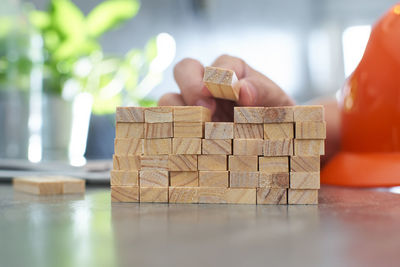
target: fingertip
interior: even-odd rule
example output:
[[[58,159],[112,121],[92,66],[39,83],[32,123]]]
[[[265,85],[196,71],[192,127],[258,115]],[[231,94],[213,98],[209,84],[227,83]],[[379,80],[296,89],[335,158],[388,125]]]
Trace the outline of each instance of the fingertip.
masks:
[[[214,98],[201,98],[197,100],[196,103],[197,106],[202,106],[207,108],[211,110],[211,111],[213,115],[216,109],[216,102]]]
[[[185,104],[183,99],[181,95],[176,93],[167,93],[160,98],[158,102],[158,106],[184,106]]]
[[[202,95],[205,97],[212,97],[212,95],[208,88],[204,85],[201,90]]]
[[[254,106],[256,97],[256,90],[252,84],[247,81],[243,79],[239,81],[240,83],[240,87],[238,104],[241,106]]]

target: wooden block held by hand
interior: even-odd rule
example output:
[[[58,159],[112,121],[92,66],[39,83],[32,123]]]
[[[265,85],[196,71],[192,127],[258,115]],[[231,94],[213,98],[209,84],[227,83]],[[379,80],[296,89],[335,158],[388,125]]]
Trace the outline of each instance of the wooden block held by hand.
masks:
[[[258,171],[258,157],[256,156],[239,156],[233,155],[235,156],[229,156],[229,162],[228,166],[230,171],[248,171],[253,172]]]
[[[287,204],[287,189],[271,188],[258,188],[257,191],[257,204]]]
[[[285,156],[281,156],[283,157],[259,157],[259,171],[262,172],[274,173],[285,172],[289,172],[289,157]]]
[[[175,106],[173,109],[173,121],[176,122],[206,122],[211,121],[211,111],[207,108],[200,106]]]
[[[320,173],[318,172],[293,172],[291,173],[290,174],[290,188],[297,189],[320,189]]]
[[[198,158],[198,170],[207,171],[207,170],[214,171],[223,171],[227,170],[227,156],[225,155],[199,155]]]
[[[172,139],[170,138],[163,138],[161,139],[144,139],[143,142],[143,147],[144,155],[167,155],[172,153]]]
[[[123,156],[113,155],[113,169],[116,170],[121,170],[130,171],[139,170],[141,167],[141,162],[140,157],[142,156]]]
[[[202,142],[200,138],[173,138],[173,150],[172,148],[173,154],[201,154],[201,142]]]
[[[264,122],[264,117],[265,107],[234,107],[234,122],[237,123],[255,123],[259,124]]]
[[[114,202],[139,202],[139,187],[135,186],[111,186],[111,201]]]
[[[260,172],[259,177],[259,183],[258,187],[263,188],[289,188],[289,172],[273,173]]]
[[[295,106],[294,109],[294,121],[298,122],[303,121],[323,121],[324,119],[324,107],[321,105],[312,105],[308,106]]]
[[[214,67],[206,67],[204,72],[204,76],[203,80],[206,86],[215,98],[220,98],[235,101],[239,100],[240,83],[239,83],[235,73],[231,70]]]
[[[234,138],[237,139],[263,139],[263,124],[259,124],[241,123],[235,123],[234,126]]]
[[[293,123],[271,123],[269,124],[264,124],[264,139],[274,140],[287,139],[293,139],[294,137],[294,127]]]
[[[289,106],[285,106],[287,107],[266,107],[264,113],[264,123],[277,123],[292,122],[294,121],[293,112],[293,107]]]
[[[319,172],[320,170],[320,156],[291,156],[290,159],[290,164],[291,172]]]
[[[144,122],[144,112],[145,108],[143,107],[117,107],[116,112],[116,122]]]
[[[169,203],[198,203],[199,201],[198,191],[199,187],[169,187]]]
[[[216,155],[228,155],[232,154],[232,140],[230,139],[221,140],[207,139],[202,139],[202,154],[207,155],[211,154]]]
[[[137,171],[124,171],[112,170],[111,173],[110,178],[110,182],[111,186],[117,185],[118,186],[139,186],[139,172]]]
[[[205,125],[205,139],[233,139],[233,126],[234,124],[230,122],[206,122]]]
[[[262,139],[234,139],[233,142],[233,154],[236,155],[263,155],[263,144],[264,140]]]
[[[164,106],[161,106],[157,107],[152,107],[146,108],[144,112],[145,116],[145,122],[148,123],[162,123],[173,122],[173,108],[171,107]]]
[[[160,170],[141,170],[139,173],[139,181],[140,187],[168,187],[169,185],[169,175],[168,171]]]
[[[166,123],[145,123],[144,135],[146,139],[150,139],[157,138],[155,139],[165,138],[169,138],[173,137],[173,125],[170,121]]]
[[[144,155],[146,156],[141,156],[140,162],[141,164],[141,170],[157,170],[168,171],[168,160],[169,156],[167,155]]]
[[[299,121],[301,122],[296,122],[295,125],[296,139],[326,139],[326,122],[322,121],[323,122],[307,121]]]
[[[143,154],[143,139],[129,138],[117,138],[114,140],[115,154],[121,156],[135,155],[139,155]]]
[[[229,172],[227,171],[199,171],[199,186],[202,187],[219,187],[228,188],[229,184]]]
[[[197,171],[197,155],[169,155],[169,157],[168,166],[170,171]]]
[[[230,171],[230,188],[257,188],[259,184],[259,172],[255,172],[235,171]]]
[[[146,123],[131,123],[121,122],[117,122],[116,125],[116,138],[144,138],[144,124]]]
[[[314,139],[313,140],[309,139],[295,139],[294,142],[294,154],[300,156],[313,156],[324,155],[325,151],[324,144],[324,140],[320,140]]]
[[[199,186],[199,175],[197,171],[171,171],[170,174],[170,186],[175,187],[195,187]]]
[[[168,203],[168,194],[169,196],[168,190],[169,192],[168,187],[156,187],[158,188],[152,187],[140,187],[140,202],[144,202],[163,203]]]
[[[288,204],[318,204],[318,190],[316,189],[289,189],[288,192]]]
[[[204,123],[202,122],[174,122],[173,129],[173,133],[174,137],[190,137],[203,138],[204,136]]]
[[[264,140],[264,146],[263,150],[264,156],[288,156],[293,155],[293,139],[283,139],[279,140]]]

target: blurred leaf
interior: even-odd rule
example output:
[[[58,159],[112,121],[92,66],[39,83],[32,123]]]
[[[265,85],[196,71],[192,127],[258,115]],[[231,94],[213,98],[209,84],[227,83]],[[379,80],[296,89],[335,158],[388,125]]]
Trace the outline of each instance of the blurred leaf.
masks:
[[[116,107],[120,105],[122,96],[121,94],[118,94],[111,98],[102,98],[95,94],[93,97],[93,104],[92,111],[96,114],[110,114],[115,112]]]
[[[6,36],[10,31],[13,27],[13,21],[11,17],[9,17],[3,16],[5,17],[0,17],[0,36]]]
[[[151,38],[147,43],[145,49],[145,53],[147,62],[151,62],[157,55],[157,47],[156,38]]]
[[[52,0],[51,4],[52,10],[52,17],[55,28],[63,35],[67,38],[71,38],[74,36],[85,36],[85,19],[84,15],[81,11],[72,1],[68,0]]]
[[[150,107],[157,106],[157,101],[152,99],[143,99],[139,100],[139,105],[142,107]]]
[[[52,51],[56,49],[59,46],[60,40],[59,36],[56,31],[52,30],[48,30],[43,33],[43,35],[44,43],[46,48]]]
[[[50,16],[47,12],[35,10],[33,10],[29,12],[29,19],[32,25],[41,31],[42,31],[46,28],[48,28],[51,24],[51,20]]]
[[[88,34],[94,37],[98,37],[107,31],[117,26],[123,22],[135,16],[138,11],[140,6],[137,0],[109,0],[102,3],[97,6],[88,14],[87,19],[87,28]]]
[[[99,44],[97,42],[88,40],[84,41],[73,39],[64,42],[55,50],[53,54],[53,58],[56,60],[64,60],[72,57],[75,58],[87,54],[89,54],[100,48]]]

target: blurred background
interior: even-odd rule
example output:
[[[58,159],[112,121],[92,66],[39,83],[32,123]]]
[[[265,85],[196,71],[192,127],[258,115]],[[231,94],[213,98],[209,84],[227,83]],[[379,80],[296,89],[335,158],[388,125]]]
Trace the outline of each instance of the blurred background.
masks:
[[[152,106],[164,92],[178,91],[172,72],[174,64],[186,57],[194,57],[207,66],[222,53],[241,57],[252,66],[276,82],[299,103],[324,95],[334,95],[361,59],[373,23],[397,1],[393,0],[293,0],[289,1],[255,0],[248,4],[242,1],[232,0],[144,0],[140,2],[132,0],[30,0],[2,0],[0,12],[0,159],[16,159],[34,162],[61,161],[78,167],[93,159],[111,159],[113,151],[114,127],[114,110],[117,105],[133,105]]]

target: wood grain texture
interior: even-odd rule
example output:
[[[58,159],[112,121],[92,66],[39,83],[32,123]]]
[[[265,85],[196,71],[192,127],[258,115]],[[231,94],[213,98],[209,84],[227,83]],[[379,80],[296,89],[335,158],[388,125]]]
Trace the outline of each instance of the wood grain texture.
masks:
[[[295,127],[296,139],[326,139],[326,122],[322,121],[323,122],[305,121],[295,122]]]
[[[151,187],[140,187],[140,202],[159,203],[168,203],[169,196],[169,192],[168,187],[157,187],[159,188]]]
[[[303,121],[324,121],[324,107],[321,105],[311,105],[309,106],[295,106],[294,109],[294,121],[298,122]]]
[[[27,193],[38,195],[51,195],[62,194],[62,183],[57,179],[49,177],[17,177],[13,179],[13,186],[14,190]]]
[[[169,203],[198,203],[199,201],[198,191],[199,187],[169,187]]]
[[[221,203],[227,203],[226,198],[226,193],[228,189],[229,188],[215,187],[199,187],[198,192],[199,199],[199,203],[216,203],[214,204]]]
[[[235,156],[229,156],[229,162],[228,166],[230,171],[248,171],[252,172],[254,171],[258,171],[258,157],[256,156],[239,156],[233,155]]]
[[[145,123],[144,136],[146,139],[150,139],[157,138],[155,139],[165,138],[169,138],[173,137],[173,123],[171,122],[168,122],[164,123]]]
[[[230,171],[229,175],[230,177],[230,182],[229,184],[230,188],[257,188],[259,184],[259,172],[254,172],[234,171]]]
[[[139,187],[135,186],[111,186],[111,201],[114,202],[139,202]]]
[[[62,194],[81,194],[85,192],[85,181],[84,179],[80,179],[69,177],[61,177],[62,189]]]
[[[173,150],[172,148],[173,154],[201,154],[201,146],[202,142],[200,138],[173,138]]]
[[[169,173],[168,171],[160,170],[140,170],[139,173],[139,181],[140,187],[168,187],[169,185]]]
[[[256,204],[256,198],[257,196],[256,189],[242,188],[228,188],[225,194],[226,203],[233,204]]]
[[[146,156],[141,156],[140,163],[141,161],[141,170],[161,170],[168,171],[168,160],[169,156],[167,155],[149,155],[151,156],[144,155]]]
[[[294,146],[293,145],[293,139],[283,139],[279,140],[264,140],[264,145],[263,150],[264,156],[288,156],[293,155]]]
[[[177,187],[195,187],[199,186],[199,175],[197,171],[171,171],[170,174],[170,186]]]
[[[220,187],[227,188],[229,185],[229,172],[227,171],[199,171],[199,186],[202,187]]]
[[[264,119],[265,107],[234,107],[234,123],[255,123],[259,124],[264,122]]]
[[[119,122],[143,122],[145,121],[144,116],[144,112],[145,108],[141,107],[117,107],[116,112],[116,121]]]
[[[264,123],[277,123],[292,122],[294,121],[293,112],[293,107],[289,106],[285,107],[266,107],[264,113]]]
[[[114,141],[115,154],[121,156],[135,155],[139,155],[143,154],[143,139],[129,138],[116,138]]]
[[[228,167],[227,160],[227,155],[199,155],[198,158],[198,170],[205,171],[209,170],[212,171],[223,171],[227,170],[227,165]]]
[[[170,138],[163,138],[161,139],[144,139],[143,142],[143,149],[144,155],[167,155],[172,153],[172,139]]]
[[[146,123],[133,123],[117,122],[116,125],[116,138],[144,138],[144,124]]]
[[[312,139],[307,140],[299,139],[295,139],[294,142],[294,154],[300,156],[313,156],[324,155],[325,151],[324,140],[310,140]]]
[[[294,173],[290,173],[290,188],[297,189],[320,189],[320,173],[318,172],[292,172]]]
[[[293,156],[291,157],[290,158],[290,166],[291,172],[319,172],[320,170],[320,156]]]
[[[234,138],[237,139],[263,139],[263,124],[259,124],[239,123],[235,123],[234,126]]]
[[[202,154],[209,155],[207,154],[218,155],[228,155],[232,154],[232,139],[220,140],[206,139],[202,139]]]
[[[263,125],[264,135],[264,139],[276,140],[283,139],[293,139],[294,137],[294,124],[292,123],[271,123],[269,124],[265,124]]]
[[[176,137],[192,137],[203,138],[204,136],[204,123],[202,122],[174,122],[173,133],[175,138]]]
[[[231,70],[214,67],[206,67],[204,73],[203,81],[211,93],[215,98],[219,98],[236,101],[239,99],[240,84],[234,72]]]
[[[211,111],[207,108],[200,106],[175,106],[173,110],[173,118],[174,122],[206,122],[211,121]]]
[[[197,171],[197,155],[169,155],[169,157],[168,166],[170,171]]]
[[[285,156],[281,156],[283,157],[259,157],[259,171],[262,172],[274,173],[283,172],[289,172],[289,157]]]
[[[140,157],[142,156],[123,156],[113,155],[113,169],[116,170],[123,170],[130,171],[139,170],[141,167],[141,161]]]
[[[173,122],[173,107],[161,106],[159,107],[152,107],[146,108],[144,112],[145,116],[145,122],[148,123],[162,123]]]
[[[206,122],[205,125],[205,139],[233,139],[233,126],[234,124],[230,122]]]
[[[318,204],[318,190],[314,189],[288,189],[288,204]]]
[[[263,188],[289,188],[289,172],[273,173],[260,172],[259,175],[259,183],[258,187]]]
[[[271,188],[258,188],[257,191],[257,204],[275,204],[273,205],[280,204],[287,204],[288,195],[287,193],[287,189]]]
[[[233,154],[236,155],[263,155],[263,144],[264,140],[262,139],[234,139],[233,142]]]
[[[111,186],[115,185],[120,186],[139,186],[139,172],[137,171],[124,171],[112,170],[110,176],[110,182]]]

